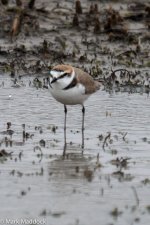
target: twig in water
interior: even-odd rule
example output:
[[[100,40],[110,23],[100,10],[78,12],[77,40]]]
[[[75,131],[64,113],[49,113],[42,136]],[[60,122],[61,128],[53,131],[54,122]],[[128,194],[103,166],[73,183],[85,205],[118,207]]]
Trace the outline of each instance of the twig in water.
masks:
[[[105,145],[107,144],[107,140],[110,139],[111,133],[109,131],[108,134],[105,138],[103,143],[103,147],[102,145],[103,149],[105,149]]]
[[[123,140],[125,141],[125,138],[127,134],[127,131],[123,136]]]
[[[136,190],[135,187],[132,187],[132,189],[134,193],[134,194],[136,201],[138,207],[139,205],[139,198]]]

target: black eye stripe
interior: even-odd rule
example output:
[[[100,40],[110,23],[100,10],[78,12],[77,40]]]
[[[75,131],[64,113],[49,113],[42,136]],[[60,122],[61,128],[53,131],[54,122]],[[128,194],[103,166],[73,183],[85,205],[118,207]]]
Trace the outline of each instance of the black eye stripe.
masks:
[[[66,73],[62,74],[59,78],[58,76],[58,79],[61,79],[68,75],[68,73]]]

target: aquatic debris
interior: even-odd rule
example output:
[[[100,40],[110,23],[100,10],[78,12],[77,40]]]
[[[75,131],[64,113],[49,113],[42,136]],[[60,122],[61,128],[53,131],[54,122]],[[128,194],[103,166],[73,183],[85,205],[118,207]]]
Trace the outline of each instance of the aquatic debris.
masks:
[[[150,184],[150,179],[149,178],[145,178],[142,182],[144,185]]]
[[[25,196],[27,193],[28,192],[32,189],[29,187],[28,186],[27,190],[22,190],[20,193],[21,196]]]
[[[75,172],[78,173],[79,173],[80,167],[78,166],[75,167]]]
[[[51,133],[56,133],[56,131],[58,128],[59,127],[54,125],[50,125],[46,128],[49,129],[53,132]]]
[[[106,111],[106,117],[110,116],[111,118],[111,112]]]
[[[39,142],[39,143],[41,147],[45,147],[46,143],[44,139],[41,139]]]
[[[18,155],[19,160],[21,160],[23,153],[23,151],[20,151],[20,153]]]
[[[106,147],[108,145],[107,140],[108,142],[108,138],[109,140],[111,136],[111,132],[108,132],[108,133],[104,140],[102,148],[105,149],[105,145]]]
[[[11,126],[11,122],[7,122],[7,130],[9,130]]]
[[[42,81],[41,81],[36,77],[33,81],[33,86],[37,88],[38,90],[38,88],[42,88]]]
[[[14,132],[13,130],[8,129],[5,131],[1,131],[0,134],[7,135],[8,135],[12,136]]]
[[[24,196],[28,193],[26,191],[22,190],[20,193],[21,196]]]
[[[31,134],[27,132],[23,131],[23,139],[27,139],[26,140],[30,138],[33,139],[31,138],[35,135],[33,134]]]
[[[111,152],[112,155],[114,155],[118,154],[118,151],[116,149],[112,149]]]
[[[123,177],[124,177],[124,171],[123,173],[120,169],[119,171],[116,171],[112,173],[114,175],[120,178]]]
[[[56,126],[52,126],[51,130],[52,130],[53,133],[56,133],[56,130],[59,128]]]
[[[23,131],[22,132],[23,142],[28,139],[30,138],[33,139],[31,138],[35,135],[33,134],[31,134],[27,132],[26,133],[25,127],[26,129],[26,125],[24,124],[22,124]]]
[[[12,172],[11,170],[9,174],[14,176],[15,175],[19,177],[22,177],[23,175],[23,173],[19,171],[17,171],[13,169]]]
[[[123,139],[126,143],[126,139],[125,138],[127,134],[127,132],[123,135]]]
[[[143,142],[147,142],[147,137],[144,137],[142,138]]]
[[[1,149],[3,150],[0,150],[0,157],[6,157],[11,156],[13,152],[9,152],[9,154],[5,149]]]
[[[132,187],[133,192],[135,197],[137,206],[139,206],[139,202],[140,202],[137,191],[135,187]]]
[[[124,212],[120,211],[117,207],[115,208],[110,212],[111,216],[113,216],[115,218],[120,217],[118,216],[122,215],[122,213]]]
[[[18,177],[22,177],[23,175],[23,173],[19,171],[17,171],[17,175]]]
[[[120,169],[123,168],[127,168],[128,162],[128,160],[132,159],[130,158],[122,158],[124,157],[118,158],[118,156],[115,160],[111,160],[112,165],[116,165],[116,167],[120,167]]]
[[[14,176],[16,171],[13,169],[10,173],[10,175],[13,175]]]
[[[67,214],[63,211],[57,211],[51,212],[53,211],[47,211],[46,209],[42,209],[44,210],[40,213],[40,216],[46,216],[50,215],[57,218],[62,217],[60,216]]]
[[[42,150],[39,146],[35,146],[34,148],[34,152],[38,150],[39,152],[40,150],[41,155],[43,155]]]
[[[97,169],[102,167],[102,165],[99,158],[99,153],[97,154],[96,163],[94,167],[94,171],[97,170]]]
[[[43,176],[44,172],[43,166],[42,168],[41,166],[40,172],[36,172],[36,174],[35,172],[36,176]]]
[[[19,88],[25,85],[21,82],[17,82],[19,81],[15,78],[16,79],[12,80],[13,82],[14,83],[10,86],[14,88]]]
[[[83,173],[85,178],[90,182],[92,181],[93,177],[93,171],[91,169],[87,168],[83,171],[85,172]]]
[[[44,169],[42,166],[39,171],[33,172],[28,173],[30,172],[28,172],[24,173],[26,172],[22,172],[14,169],[10,171],[9,175],[10,173],[10,175],[20,177],[20,178],[24,176],[43,176],[44,174]]]
[[[99,141],[102,141],[104,137],[103,136],[101,133],[98,137]]]
[[[150,212],[150,205],[147,205],[146,208],[148,212],[149,214]]]
[[[46,209],[44,209],[40,214],[40,216],[46,216],[48,214]]]
[[[39,162],[41,162],[43,157],[43,153],[41,147],[37,146],[34,147],[34,152],[37,151],[41,152],[37,154],[37,157],[40,158]]]
[[[63,211],[58,212],[60,211],[56,212],[58,211],[54,212],[51,212],[51,216],[58,218],[61,217],[61,216],[67,214]]]
[[[119,170],[112,173],[113,176],[118,179],[118,181],[122,182],[126,181],[129,182],[127,181],[132,181],[134,177],[135,176],[133,176],[130,174],[125,174],[125,173],[120,170],[122,169]]]
[[[43,132],[43,130],[41,126],[35,126],[35,130],[38,130],[41,135]]]
[[[1,143],[4,143],[6,147],[10,146],[11,148],[13,143],[12,139],[7,138],[9,137],[5,137],[2,141]]]

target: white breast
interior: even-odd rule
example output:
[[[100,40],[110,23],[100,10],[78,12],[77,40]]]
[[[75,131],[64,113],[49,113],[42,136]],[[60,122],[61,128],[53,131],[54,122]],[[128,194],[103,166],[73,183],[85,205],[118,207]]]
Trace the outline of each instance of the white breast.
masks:
[[[52,88],[51,87],[49,88],[52,95],[57,101],[61,103],[66,105],[70,105],[83,104],[83,103],[89,96],[90,95],[85,95],[85,89],[83,85],[82,84],[78,84],[78,85],[74,87],[67,90],[64,90],[56,88],[56,87],[54,84]],[[57,83],[56,85],[58,85]]]

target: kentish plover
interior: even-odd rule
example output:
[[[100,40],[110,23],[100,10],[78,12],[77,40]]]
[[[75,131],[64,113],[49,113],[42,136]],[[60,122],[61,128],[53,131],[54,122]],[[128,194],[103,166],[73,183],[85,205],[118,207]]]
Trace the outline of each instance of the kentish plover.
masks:
[[[65,118],[64,125],[64,136],[65,146],[66,144],[66,123],[67,109],[67,105],[73,105],[80,104],[82,107],[82,148],[84,148],[84,118],[85,112],[84,101],[93,93],[97,91],[100,87],[100,83],[96,81],[87,73],[78,68],[70,66],[71,65],[65,65],[61,64],[63,65],[58,65],[52,68],[50,72],[49,87],[50,91],[52,95],[56,100],[64,105]]]

